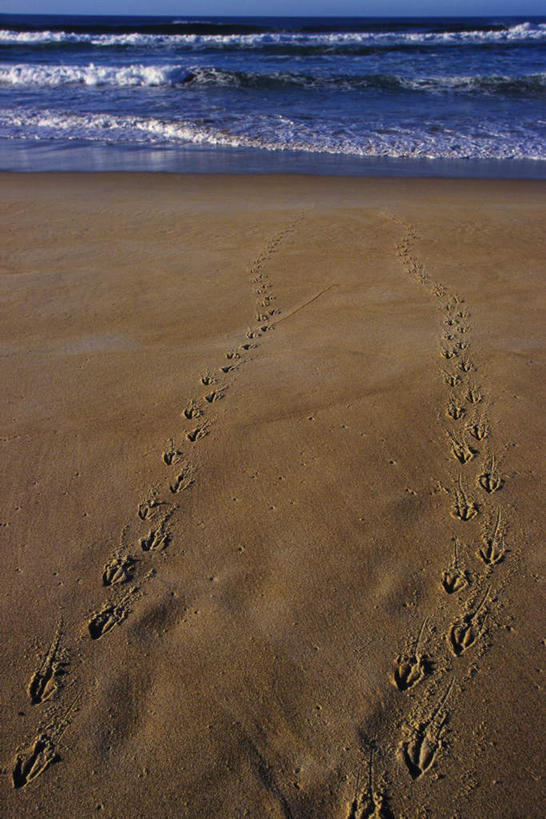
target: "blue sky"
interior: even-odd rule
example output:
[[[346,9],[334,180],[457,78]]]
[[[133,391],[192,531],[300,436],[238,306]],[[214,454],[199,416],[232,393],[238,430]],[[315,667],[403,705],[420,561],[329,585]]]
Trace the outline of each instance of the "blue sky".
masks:
[[[194,15],[267,15],[273,12],[277,15],[309,15],[402,16],[425,15],[437,16],[492,15],[537,15],[545,13],[544,1],[535,0],[457,0],[336,0],[278,0],[273,4],[264,0],[153,0],[63,0],[0,0],[0,13],[77,14]]]

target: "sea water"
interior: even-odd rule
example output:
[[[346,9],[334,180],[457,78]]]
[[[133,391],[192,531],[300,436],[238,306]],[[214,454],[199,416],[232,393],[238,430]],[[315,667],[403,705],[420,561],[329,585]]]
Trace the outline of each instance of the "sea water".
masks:
[[[373,18],[239,18],[19,17],[0,15],[0,167],[5,170],[120,169],[206,171],[279,171],[519,176],[546,177],[546,18],[377,19]]]

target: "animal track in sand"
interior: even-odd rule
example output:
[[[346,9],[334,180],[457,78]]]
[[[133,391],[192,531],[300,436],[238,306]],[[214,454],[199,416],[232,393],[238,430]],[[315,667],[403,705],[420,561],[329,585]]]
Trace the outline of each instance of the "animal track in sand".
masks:
[[[194,482],[194,468],[192,464],[186,463],[175,479],[170,485],[170,491],[174,494],[182,492],[191,487]]]
[[[39,733],[29,746],[16,754],[11,776],[13,789],[19,789],[24,787],[39,777],[54,763],[61,759],[56,747],[70,724],[70,717],[79,699],[77,696],[61,718],[47,726],[44,731]]]
[[[478,441],[482,440],[488,436],[489,432],[489,427],[487,419],[478,417],[473,420],[467,427],[468,432]]]
[[[447,594],[452,594],[460,591],[469,584],[468,572],[460,567],[457,550],[458,541],[456,537],[454,540],[454,552],[452,561],[449,567],[442,573],[442,585]]]
[[[130,555],[114,555],[105,566],[102,575],[102,585],[106,587],[121,584],[130,580],[132,576],[136,561]]]
[[[393,681],[399,691],[405,691],[412,687],[422,680],[430,671],[430,664],[424,656],[419,650],[419,646],[427,621],[426,617],[421,626],[413,647],[409,649],[406,653],[400,655],[396,658],[393,674]]]
[[[97,612],[91,617],[87,624],[88,632],[92,640],[97,640],[110,631],[116,626],[122,623],[127,617],[129,613],[128,603],[131,597],[138,591],[138,587],[133,587],[128,593],[117,602],[111,602],[107,603]]]
[[[483,473],[479,474],[477,481],[479,486],[489,494],[491,494],[502,489],[504,482],[503,478],[495,469],[495,462],[493,456],[488,462]]]
[[[18,754],[12,772],[12,785],[16,790],[28,784],[38,777],[52,764],[59,759],[58,753],[54,741],[46,734],[40,734],[34,741],[31,746],[24,751]]]
[[[494,525],[489,531],[485,530],[482,536],[482,545],[478,553],[480,557],[486,565],[493,566],[503,561],[506,553],[504,538],[501,527],[501,513],[500,508],[497,511],[496,521]]]
[[[466,614],[452,625],[448,633],[448,642],[454,655],[458,657],[475,644],[483,632],[485,623],[487,616],[487,611],[484,607],[491,587],[488,587],[481,601],[475,609]]]
[[[359,789],[360,777],[357,778],[355,795],[350,807],[347,819],[391,819],[392,815],[386,803],[386,797],[383,790],[375,786],[373,774],[373,747],[370,751],[370,757],[368,767],[368,778],[367,785],[359,794]]]
[[[201,384],[205,386],[209,386],[215,383],[216,381],[215,377],[211,374],[207,373],[200,377]]]
[[[219,390],[214,390],[204,396],[204,398],[208,403],[212,403],[219,400],[223,399],[227,388],[224,388]]]
[[[404,761],[412,778],[417,779],[431,767],[435,759],[438,749],[438,743],[435,739],[435,737],[425,730],[416,731],[412,738],[407,740],[403,745],[402,753]]]
[[[146,520],[152,518],[157,512],[163,504],[163,502],[159,500],[157,489],[153,488],[146,499],[138,505],[137,512],[138,517],[142,520]],[[163,459],[166,465],[171,465],[172,461],[167,464],[164,453]],[[176,452],[177,459],[181,453]]]
[[[457,374],[452,374],[444,371],[444,379],[447,384],[451,387],[455,387],[461,384],[461,377]]]
[[[275,315],[280,313],[280,310],[272,309],[267,311],[258,311],[256,314],[256,322],[261,323],[269,322],[271,318]],[[261,327],[262,332],[265,332],[264,327]]]
[[[265,308],[266,308],[270,307],[271,303],[277,299],[274,295],[269,294],[264,296],[263,297],[260,302],[259,306]]]
[[[51,698],[57,692],[59,685],[59,679],[65,672],[67,662],[60,657],[60,644],[63,624],[60,620],[53,639],[49,649],[38,669],[34,673],[31,678],[27,691],[30,700],[33,705],[40,704]]]
[[[231,351],[227,353],[226,354],[226,358],[229,360],[237,360],[241,358],[240,354],[236,351]]]
[[[467,359],[462,359],[459,363],[459,368],[460,368],[462,372],[467,373],[474,369],[473,365],[471,361]]]
[[[262,269],[267,260],[276,252],[283,239],[294,231],[296,224],[300,220],[296,220],[291,226],[278,234],[276,238],[269,243],[265,251],[256,257],[250,268],[250,283],[256,286],[254,290],[256,297],[256,321],[260,324],[259,331],[251,330],[246,334],[249,339],[260,337],[260,334],[272,328],[271,320],[282,312],[274,304],[276,296],[272,291],[272,285],[266,272]]]
[[[209,425],[202,425],[187,433],[186,436],[187,440],[194,443],[202,439],[208,435],[209,431]]]
[[[159,526],[149,531],[148,535],[140,540],[140,546],[143,551],[148,552],[160,552],[167,548],[171,539],[171,534],[168,526],[168,522],[174,511],[173,509],[171,512],[164,517]]]
[[[181,413],[186,419],[190,420],[194,418],[198,417],[202,415],[202,411],[198,404],[191,400]]]
[[[475,449],[471,447],[464,441],[459,441],[449,434],[448,434],[451,444],[451,455],[462,464],[466,464],[476,456],[479,452]]]
[[[476,517],[479,513],[479,507],[474,501],[468,500],[462,486],[460,479],[459,478],[458,485],[454,489],[454,499],[451,511],[451,516],[466,522]]]
[[[180,457],[182,453],[175,447],[172,438],[168,444],[166,448],[162,454],[162,459],[165,465],[170,466],[177,462]]]
[[[466,412],[465,408],[458,403],[457,399],[453,396],[451,396],[446,412],[448,416],[454,420],[458,420],[464,416]]]
[[[222,373],[226,374],[235,370],[241,365],[237,364],[230,364],[232,365],[223,366],[219,368]]]
[[[441,354],[444,359],[448,360],[456,357],[459,355],[459,351],[455,348],[442,348],[441,350]]]
[[[483,396],[479,388],[473,385],[471,385],[468,390],[465,397],[468,402],[474,404],[480,403],[483,399]]]
[[[429,718],[414,728],[409,737],[402,743],[401,750],[402,758],[413,780],[418,779],[431,768],[437,756],[441,743],[441,738],[448,715],[445,709],[445,704],[452,688],[453,682],[451,681],[443,697]]]

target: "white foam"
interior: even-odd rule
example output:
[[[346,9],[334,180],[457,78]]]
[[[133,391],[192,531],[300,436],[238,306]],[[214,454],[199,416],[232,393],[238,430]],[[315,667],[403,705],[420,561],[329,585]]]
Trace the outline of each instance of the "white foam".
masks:
[[[107,47],[119,46],[154,47],[174,46],[200,49],[213,47],[220,48],[259,48],[278,45],[310,47],[368,46],[373,47],[400,45],[446,45],[538,41],[546,40],[546,24],[525,22],[502,29],[494,30],[420,32],[394,32],[300,33],[284,33],[280,32],[224,35],[220,34],[143,34],[138,32],[122,34],[99,34],[56,31],[20,32],[9,30],[0,30],[0,42],[7,45],[26,44],[30,45],[71,43]]]
[[[542,92],[546,87],[546,72],[533,74],[515,76],[503,75],[474,75],[428,76],[408,78],[402,77],[395,78],[402,88],[417,91],[423,91],[432,93],[453,92],[473,92],[488,93],[513,91],[520,90],[526,92]]]
[[[237,87],[244,85],[257,86],[261,84],[274,83],[311,88],[334,88],[345,90],[373,87],[388,88],[400,88],[412,91],[432,93],[459,92],[502,93],[506,91],[541,92],[546,88],[546,73],[519,76],[515,77],[492,75],[470,76],[435,76],[407,77],[392,75],[368,75],[321,77],[277,72],[267,75],[228,71],[209,66],[155,65],[132,64],[123,66],[101,65],[57,65],[29,64],[0,65],[0,86],[25,86],[54,87],[68,85],[123,87],[168,87],[186,83],[196,86]]]
[[[468,132],[448,130],[427,131],[426,127],[370,128],[365,134],[348,129],[341,135],[332,133],[328,125],[311,125],[274,115],[249,118],[238,117],[230,127],[210,127],[190,122],[152,118],[119,116],[110,114],[67,114],[57,111],[35,111],[0,109],[0,137],[33,140],[86,140],[95,142],[169,146],[204,145],[234,148],[241,147],[273,151],[300,151],[362,157],[483,159],[523,159],[546,160],[546,143],[522,125],[503,121],[474,127]]]
[[[64,65],[32,64],[0,65],[0,85],[21,86],[33,85],[51,87],[76,84],[88,86],[145,86],[149,87],[171,85],[181,82],[186,74],[186,69],[182,66],[148,66],[142,65],[112,66],[96,65],[92,63],[84,66]]]

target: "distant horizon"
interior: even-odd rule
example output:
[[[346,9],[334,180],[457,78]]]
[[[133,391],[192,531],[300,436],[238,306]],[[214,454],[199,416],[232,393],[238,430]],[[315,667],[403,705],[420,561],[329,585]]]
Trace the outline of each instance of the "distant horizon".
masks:
[[[529,13],[515,14],[505,14],[501,13],[489,14],[418,14],[404,15],[350,14],[346,13],[334,14],[318,14],[314,15],[306,14],[297,15],[279,14],[227,14],[223,15],[217,14],[184,15],[179,13],[163,14],[119,14],[99,12],[95,13],[59,12],[52,13],[22,12],[0,12],[0,17],[89,17],[148,18],[152,19],[163,18],[170,19],[174,18],[199,20],[206,19],[273,19],[277,18],[290,19],[337,19],[341,18],[356,19],[387,19],[392,20],[433,19],[443,20],[504,18],[521,19],[525,17],[546,18],[546,14]]]

